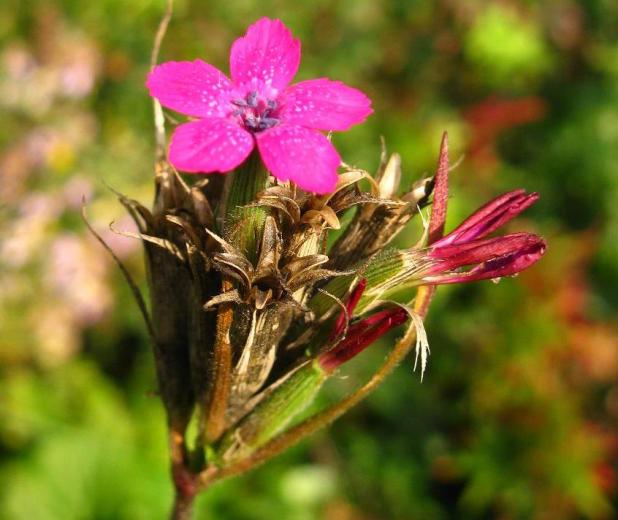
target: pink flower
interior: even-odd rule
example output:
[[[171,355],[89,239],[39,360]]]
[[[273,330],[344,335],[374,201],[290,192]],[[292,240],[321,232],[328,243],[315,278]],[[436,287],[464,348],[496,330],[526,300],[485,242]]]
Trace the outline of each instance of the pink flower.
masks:
[[[363,121],[372,113],[371,102],[363,93],[342,83],[324,78],[305,81],[289,85],[298,70],[301,53],[299,40],[294,39],[290,31],[281,21],[262,18],[248,28],[246,35],[236,40],[231,49],[230,60],[231,80],[215,67],[201,60],[190,62],[168,62],[155,67],[149,75],[146,84],[150,92],[163,106],[197,119],[177,127],[172,137],[169,153],[170,162],[180,170],[190,172],[228,172],[244,162],[256,145],[265,165],[274,176],[282,181],[292,181],[305,190],[320,193],[328,193],[335,188],[340,156],[322,131],[343,131]]]
[[[494,238],[483,238],[516,216],[538,200],[538,193],[527,194],[522,190],[516,190],[497,197],[479,209],[449,234],[432,243],[425,255],[429,267],[419,276],[425,284],[446,284],[497,278],[514,275],[530,266],[540,259],[546,248],[546,242],[537,235],[526,233],[516,233]],[[474,266],[466,272],[460,269],[466,266]]]

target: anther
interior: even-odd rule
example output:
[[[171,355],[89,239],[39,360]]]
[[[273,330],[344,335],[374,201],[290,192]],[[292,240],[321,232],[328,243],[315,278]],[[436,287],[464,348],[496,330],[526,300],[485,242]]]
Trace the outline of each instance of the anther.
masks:
[[[257,101],[258,95],[257,91],[253,91],[248,94],[246,101],[247,105],[251,108],[255,108],[259,105]]]

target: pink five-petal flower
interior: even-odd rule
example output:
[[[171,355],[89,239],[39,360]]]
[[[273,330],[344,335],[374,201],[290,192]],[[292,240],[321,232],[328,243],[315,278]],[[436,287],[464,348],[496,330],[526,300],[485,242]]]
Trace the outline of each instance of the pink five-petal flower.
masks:
[[[363,121],[372,113],[371,102],[363,93],[340,82],[320,79],[289,85],[297,71],[301,56],[300,44],[281,21],[262,18],[248,28],[246,35],[236,40],[231,49],[230,60],[231,80],[216,68],[200,60],[189,62],[168,62],[153,68],[146,83],[151,95],[165,107],[199,119],[177,127],[170,143],[169,159],[178,169],[189,172],[227,172],[240,165],[257,145],[266,166],[277,179],[292,181],[305,190],[323,194],[333,190],[337,180],[336,170],[342,160],[331,143],[320,131],[343,131]]]

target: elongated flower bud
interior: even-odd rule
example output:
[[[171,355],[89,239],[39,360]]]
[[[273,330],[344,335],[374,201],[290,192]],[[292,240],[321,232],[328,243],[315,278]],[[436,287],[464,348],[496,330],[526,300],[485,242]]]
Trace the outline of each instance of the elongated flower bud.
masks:
[[[320,367],[327,373],[331,373],[344,363],[348,361],[360,353],[379,338],[395,327],[404,323],[409,317],[407,312],[400,308],[383,310],[351,326],[348,331],[346,338],[341,341],[331,350],[320,355],[317,360]]]
[[[534,264],[545,253],[546,243],[542,238],[532,234],[521,233],[487,240],[480,240],[457,246],[436,247],[429,253],[429,257],[437,259],[436,263],[423,274],[421,278],[424,283],[437,284],[447,284],[498,278],[515,275]],[[475,265],[472,269],[462,272],[461,268],[470,265]]]
[[[522,188],[501,195],[480,208],[470,216],[459,226],[443,238],[435,242],[434,246],[462,244],[488,235],[521,213],[537,201],[540,196],[536,193],[526,194]]]

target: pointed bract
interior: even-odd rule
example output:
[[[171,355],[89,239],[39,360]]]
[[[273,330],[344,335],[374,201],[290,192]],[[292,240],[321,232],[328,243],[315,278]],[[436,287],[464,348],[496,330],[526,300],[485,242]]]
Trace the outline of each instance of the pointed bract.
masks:
[[[428,243],[431,244],[441,238],[443,234],[447,211],[448,193],[449,157],[448,156],[448,133],[444,132],[442,138],[436,174],[434,179],[433,202],[429,225],[429,239]]]
[[[363,278],[358,283],[351,293],[345,305],[345,313],[343,309],[336,322],[330,337],[331,340],[336,338],[344,332],[347,324],[352,318],[354,310],[360,300],[367,285],[367,280]]]

